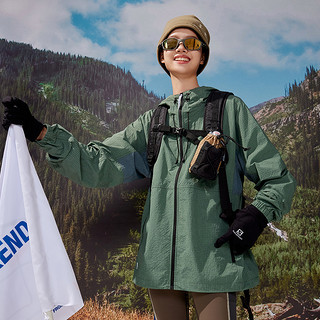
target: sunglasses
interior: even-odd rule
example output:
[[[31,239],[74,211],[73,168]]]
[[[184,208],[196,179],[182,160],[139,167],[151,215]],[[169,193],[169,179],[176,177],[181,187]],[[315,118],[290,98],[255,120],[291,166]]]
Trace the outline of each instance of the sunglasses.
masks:
[[[170,38],[166,38],[161,44],[162,48],[165,50],[173,50],[177,49],[181,42],[188,51],[200,50],[202,46],[205,46],[205,44],[201,41],[199,39],[193,38],[182,39]]]

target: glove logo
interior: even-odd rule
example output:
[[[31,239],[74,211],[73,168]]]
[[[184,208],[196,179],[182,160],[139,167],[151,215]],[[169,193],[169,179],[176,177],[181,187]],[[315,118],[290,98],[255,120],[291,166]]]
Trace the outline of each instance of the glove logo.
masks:
[[[242,229],[239,229],[236,231],[233,230],[233,232],[241,241],[242,239],[243,241],[242,236],[244,232]]]

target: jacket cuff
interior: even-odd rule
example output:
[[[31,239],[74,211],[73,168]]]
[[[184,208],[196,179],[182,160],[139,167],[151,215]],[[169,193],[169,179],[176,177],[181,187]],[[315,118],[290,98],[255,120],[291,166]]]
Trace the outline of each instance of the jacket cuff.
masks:
[[[248,211],[246,212],[252,215],[256,218],[257,218],[258,222],[259,222],[260,226],[264,228],[268,224],[268,220],[262,212],[257,208],[253,205],[252,204],[248,206],[244,209],[244,210]]]

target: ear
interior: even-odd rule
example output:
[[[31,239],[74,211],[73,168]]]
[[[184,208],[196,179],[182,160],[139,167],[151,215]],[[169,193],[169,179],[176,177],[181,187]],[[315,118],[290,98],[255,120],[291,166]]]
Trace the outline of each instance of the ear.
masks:
[[[160,53],[160,62],[163,63],[164,63],[164,54],[162,50]]]
[[[201,61],[200,59],[200,64],[204,64],[205,62],[205,54],[202,54]]]

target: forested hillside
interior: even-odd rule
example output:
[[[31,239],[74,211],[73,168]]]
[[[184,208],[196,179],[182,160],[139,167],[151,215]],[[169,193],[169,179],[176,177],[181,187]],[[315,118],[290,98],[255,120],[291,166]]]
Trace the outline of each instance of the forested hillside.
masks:
[[[283,156],[286,163],[301,186],[309,188],[320,189],[320,89],[320,70],[316,71],[314,67],[306,67],[305,80],[298,84],[295,80],[294,83],[289,85],[288,91],[285,98],[278,102],[268,104],[254,114],[256,118]]]
[[[285,216],[280,223],[274,223],[278,228],[284,231],[287,236],[288,242],[281,239],[269,230],[266,230],[259,240],[253,251],[261,269],[261,284],[253,292],[253,299],[255,303],[280,302],[284,301],[286,297],[290,296],[305,302],[312,303],[313,299],[320,297],[320,262],[319,258],[320,228],[320,174],[319,170],[320,162],[320,72],[311,67],[306,67],[305,80],[298,84],[294,81],[289,87],[284,98],[280,101],[268,104],[254,114],[268,136],[280,152],[289,169],[298,182],[298,186],[290,213]]]
[[[29,45],[0,40],[0,54],[1,96],[8,94],[20,97],[27,101],[33,107],[35,112],[41,119],[50,123],[54,121],[60,123],[65,119],[60,115],[64,112],[52,112],[52,107],[56,108],[62,104],[69,106],[69,112],[79,112],[83,110],[87,111],[99,118],[106,129],[112,131],[117,131],[122,129],[146,110],[154,107],[159,100],[154,94],[150,93],[132,77],[131,73],[113,65],[95,59],[67,54],[59,54],[48,51],[34,49]]]
[[[27,102],[36,118],[45,123],[60,123],[80,141],[86,143],[92,140],[103,140],[114,132],[119,131],[145,111],[156,106],[159,101],[158,97],[149,92],[133,78],[129,72],[108,63],[89,58],[34,49],[30,45],[0,40],[0,98],[10,95],[18,97]],[[121,192],[128,186],[122,186],[115,188],[94,190],[81,187],[55,173],[46,163],[44,152],[36,145],[29,143],[29,149],[55,217],[70,258],[73,265],[84,297],[94,296],[99,288],[112,288],[112,282],[106,270],[100,269],[100,264],[118,248],[129,242],[129,229],[133,227],[139,228],[139,221],[133,210],[128,210],[121,199]],[[1,160],[7,132],[1,126],[0,131]],[[0,121],[2,124],[3,108],[1,103]]]

